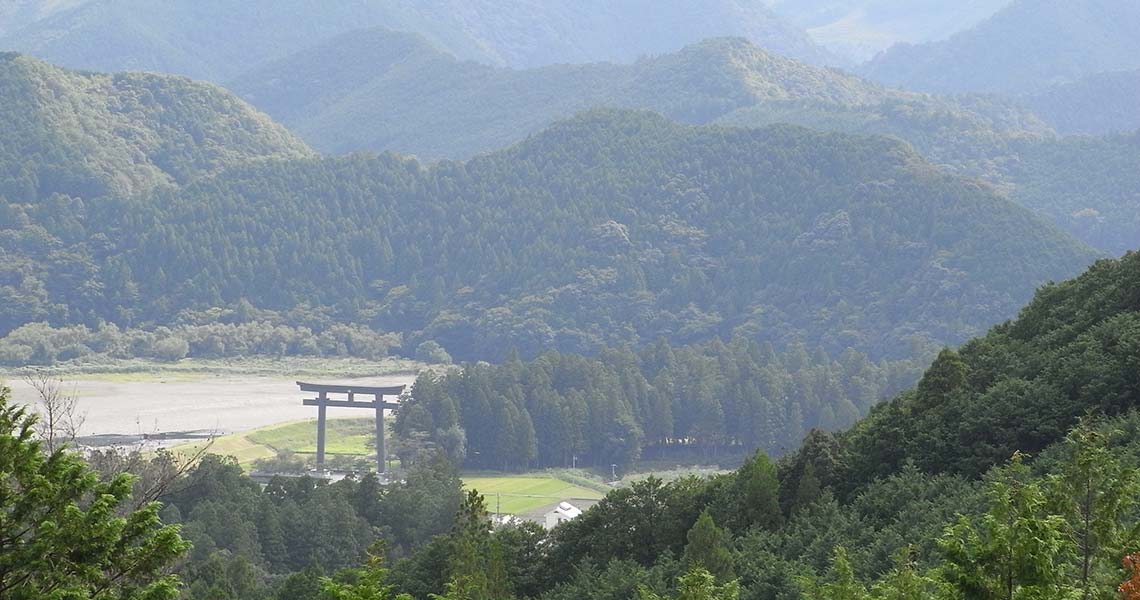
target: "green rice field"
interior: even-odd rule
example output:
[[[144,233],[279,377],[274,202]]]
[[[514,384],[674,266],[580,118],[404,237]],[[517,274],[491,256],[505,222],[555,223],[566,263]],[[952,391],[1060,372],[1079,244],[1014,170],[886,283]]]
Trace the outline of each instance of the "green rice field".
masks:
[[[489,511],[511,514],[523,514],[550,506],[564,500],[570,501],[586,499],[597,500],[603,497],[603,492],[570,483],[548,473],[539,472],[515,475],[487,474],[478,473],[464,474],[462,478],[466,488],[477,490],[485,497]]]

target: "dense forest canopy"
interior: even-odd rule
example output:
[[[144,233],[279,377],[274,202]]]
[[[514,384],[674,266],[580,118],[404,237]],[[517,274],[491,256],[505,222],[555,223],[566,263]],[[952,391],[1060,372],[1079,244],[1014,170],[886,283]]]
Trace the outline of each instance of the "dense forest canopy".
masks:
[[[812,460],[813,453],[826,452],[840,463],[827,465],[828,472],[844,482],[836,491],[847,492],[911,464],[930,473],[952,473],[975,477],[1017,452],[1036,453],[1055,442],[1087,412],[1117,416],[1135,409],[1140,401],[1140,380],[1137,365],[1140,337],[1140,253],[1130,253],[1118,261],[1100,260],[1080,278],[1044,287],[1014,321],[999,326],[955,351],[944,350],[914,389],[881,406],[843,436],[833,448],[816,448],[810,444],[801,449],[802,460]]]
[[[1060,137],[1052,133],[1041,121],[1009,101],[980,97],[959,97],[955,104],[933,101],[888,100],[872,108],[825,102],[778,102],[740,108],[717,119],[716,123],[731,126],[763,126],[779,123],[793,123],[819,129],[894,136],[907,141],[932,162],[945,170],[990,181],[1016,202],[1045,217],[1088,244],[1114,257],[1135,248],[1140,232],[1136,217],[1140,212],[1134,175],[1140,170],[1140,150],[1136,135],[1095,136],[1077,135]],[[1061,114],[1079,118],[1080,108],[1065,108]],[[1046,112],[1051,119],[1069,118]]]
[[[1050,190],[1072,187],[1073,164],[1112,164],[1112,169],[1101,169],[1100,186],[1117,190],[1130,189],[1129,175],[1140,163],[1130,147],[1109,141],[1064,139],[1017,100],[992,96],[941,97],[886,88],[835,70],[811,66],[767,52],[742,39],[710,39],[672,54],[641,60],[631,65],[563,65],[527,70],[502,69],[454,59],[419,36],[377,28],[352,32],[247,73],[230,84],[243,97],[288,125],[318,149],[335,152],[369,149],[410,153],[426,159],[462,158],[510,144],[584,108],[600,105],[651,109],[682,122],[754,127],[791,123],[822,130],[895,136],[907,141],[937,165],[961,174],[983,178],[1010,192],[1012,199],[1046,216],[1092,246],[1116,256],[1126,251],[1140,232],[1130,215],[1136,205],[1119,194],[1088,194],[1077,190],[1069,200],[1058,200]],[[1071,121],[1098,118],[1127,126],[1127,118],[1116,119],[1102,106],[1074,106],[1062,99],[1051,102],[1041,113],[1064,131],[1072,131]],[[1105,218],[1102,225],[1089,225],[1086,208],[1104,216],[1122,211],[1124,218]],[[1135,107],[1134,95],[1119,93],[1123,114]]]
[[[144,199],[7,205],[20,222],[44,224],[46,233],[78,245],[105,228],[124,232],[112,240],[101,265],[93,257],[85,275],[97,283],[48,295],[47,302],[67,304],[62,317],[73,321],[169,322],[184,310],[231,306],[244,299],[258,308],[290,312],[297,323],[311,322],[306,313],[329,307],[333,317],[403,334],[411,344],[434,339],[457,359],[503,359],[512,348],[532,357],[549,348],[582,353],[606,344],[667,338],[681,344],[741,332],[782,347],[797,340],[835,354],[849,347],[880,357],[904,357],[925,344],[954,342],[1010,315],[1038,284],[1077,271],[1095,254],[977,182],[941,174],[903,145],[887,139],[816,133],[789,127],[749,130],[684,127],[646,113],[599,112],[561,124],[504,152],[432,167],[394,156],[259,162]],[[7,319],[11,329],[43,310],[16,279],[9,293],[24,300]],[[126,289],[138,295],[127,303],[106,296]],[[30,224],[14,236],[40,235]],[[122,280],[101,286],[107,276]]]

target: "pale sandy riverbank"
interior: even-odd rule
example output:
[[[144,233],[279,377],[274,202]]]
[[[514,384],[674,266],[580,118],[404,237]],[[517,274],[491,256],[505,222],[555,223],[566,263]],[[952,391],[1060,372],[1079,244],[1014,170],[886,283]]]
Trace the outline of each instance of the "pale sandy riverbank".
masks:
[[[392,375],[360,378],[338,378],[267,376],[233,377],[205,377],[186,380],[135,380],[119,381],[112,378],[88,377],[65,378],[65,387],[78,393],[80,410],[87,414],[80,435],[119,434],[128,435],[177,431],[206,430],[229,433],[316,417],[316,408],[302,406],[301,401],[305,396],[295,385],[296,380],[330,383],[355,383],[386,386],[413,383],[413,374]],[[35,399],[35,391],[24,381],[14,377],[7,381],[17,402],[29,403]],[[369,416],[366,411],[329,408],[329,418]]]

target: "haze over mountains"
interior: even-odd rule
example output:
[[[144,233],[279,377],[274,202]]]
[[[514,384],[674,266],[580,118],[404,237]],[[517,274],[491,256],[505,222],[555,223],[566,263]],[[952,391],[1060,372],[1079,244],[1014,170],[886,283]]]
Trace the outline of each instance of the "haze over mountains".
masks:
[[[936,0],[765,0],[773,11],[806,30],[817,42],[839,54],[861,62],[897,43],[918,43],[942,40],[959,31],[967,29],[989,17],[1008,4],[1011,0],[960,0],[956,2]]]
[[[970,29],[956,34],[944,41],[915,45],[897,45],[860,67],[860,72],[879,81],[923,91],[944,92],[1035,92],[1053,84],[1070,82],[1095,73],[1140,68],[1140,5],[1132,0],[1015,0],[995,15]]]
[[[523,70],[497,68],[458,60],[437,49],[419,36],[380,29],[355,31],[249,72],[229,83],[229,87],[300,134],[321,151],[337,153],[362,149],[403,151],[427,158],[463,158],[513,143],[554,121],[595,106],[646,108],[689,123],[705,124],[743,107],[816,103],[854,107],[874,113],[878,105],[891,101],[936,105],[935,99],[888,89],[835,70],[801,63],[764,50],[741,38],[716,38],[694,44],[674,53],[640,60],[631,65],[596,64],[555,66]]]
[[[32,54],[63,66],[104,71],[145,70],[176,73],[221,83],[258,65],[324,42],[331,37],[351,30],[378,26],[418,33],[456,56],[492,65],[526,67],[558,63],[603,61],[628,62],[644,55],[674,51],[687,44],[714,36],[739,35],[780,53],[814,62],[837,62],[836,58],[812,42],[806,33],[786,23],[761,4],[725,0],[658,3],[645,0],[626,0],[616,3],[593,0],[572,3],[475,0],[327,2],[312,0],[258,0],[236,3],[213,0],[177,0],[158,2],[139,0],[86,0],[67,10],[40,11],[48,16],[0,29],[0,46]]]
[[[344,4],[306,25],[313,36],[299,39],[295,25],[309,3],[278,11],[256,36],[229,45],[197,36],[194,14],[214,14],[207,4],[161,4],[121,17],[128,4],[93,2],[42,8],[18,33],[66,32],[40,39],[98,41],[100,23],[146,22],[154,40],[218,44],[186,67],[232,73],[245,64],[260,64],[227,84],[322,152],[393,151],[427,160],[483,158],[436,166],[400,159],[319,159],[307,145],[220,88],[163,75],[80,75],[25,57],[6,58],[9,130],[26,132],[6,150],[4,191],[24,236],[86,203],[91,236],[126,237],[94,253],[73,230],[45,228],[49,240],[91,263],[80,277],[95,291],[79,301],[71,291],[38,295],[32,281],[50,279],[59,261],[22,250],[9,273],[10,329],[46,315],[71,324],[133,315],[122,324],[170,322],[179,312],[245,303],[283,315],[306,303],[334,312],[333,322],[364,318],[378,331],[396,331],[417,342],[439,340],[458,357],[482,357],[490,349],[472,340],[508,340],[522,348],[560,347],[582,352],[601,344],[665,337],[681,343],[752,328],[779,345],[797,339],[834,351],[849,347],[889,357],[904,340],[956,341],[1011,313],[1039,282],[1072,274],[1095,255],[1088,248],[1011,205],[1005,197],[1047,218],[1094,248],[1114,255],[1129,249],[1140,232],[1133,166],[1140,158],[1135,137],[1064,139],[1018,100],[984,96],[942,97],[890,88],[839,71],[789,59],[741,38],[714,38],[629,64],[600,63],[515,69],[455,58],[425,34],[376,27],[329,33],[403,11],[445,11],[451,19],[475,18],[466,12],[428,4]],[[789,153],[808,165],[817,160],[865,161],[875,167],[846,181],[806,179],[781,193],[799,199],[799,212],[784,215],[762,203],[742,214],[723,203],[740,189],[709,182],[732,181],[759,194],[761,183],[733,166],[742,148],[721,146],[696,170],[661,163],[730,135],[731,129],[678,130],[643,116],[618,112],[573,118],[594,107],[650,109],[683,123],[758,128],[781,143],[752,148],[773,165]],[[814,235],[832,236],[852,262],[811,280],[774,277],[742,297],[715,273],[752,281],[766,264],[794,263],[813,255],[796,245]],[[883,181],[892,202],[906,195],[949,199],[920,216],[896,216],[900,230],[860,232],[862,191],[874,170],[898,172]],[[284,242],[270,232],[330,204],[347,207],[313,230],[293,228],[341,250],[316,254],[299,240]],[[600,163],[563,156],[567,171],[534,179],[527,173],[562,153],[558,143],[609,147],[629,155]],[[757,261],[746,269],[722,253],[748,237],[717,237],[739,226],[770,228],[772,219],[789,224],[747,254]],[[679,186],[709,202],[701,219],[644,205]],[[939,237],[929,228],[956,204],[982,238]],[[459,220],[433,233],[405,209],[452,205]],[[883,274],[869,267],[878,251],[900,262],[869,296],[838,280],[858,272],[863,288]],[[930,275],[960,296],[950,303],[904,291]],[[221,37],[258,13],[250,4],[202,31]],[[556,232],[541,224],[554,205],[518,200],[527,196],[575,207]],[[1021,271],[997,273],[971,257],[1012,252]],[[1026,7],[1018,2],[954,40],[977,37]],[[530,222],[511,241],[484,239],[495,222]],[[564,294],[607,299],[590,310],[556,310]],[[141,311],[104,292],[126,284],[152,307]],[[580,181],[591,170],[626,184],[591,188]],[[834,137],[777,127],[782,123],[858,135]],[[938,169],[987,180],[996,188],[951,177],[927,177]],[[117,60],[174,55],[139,51],[130,42]],[[641,305],[645,321],[629,328],[630,315],[612,310]],[[627,240],[620,252],[591,240],[600,234]],[[833,319],[855,306],[865,317],[841,327]],[[261,52],[231,61],[242,45],[258,45]],[[878,4],[864,13],[885,18],[896,9]],[[828,210],[820,195],[826,185],[838,189]],[[330,289],[350,290],[357,299],[345,305]],[[1101,174],[1095,190],[1082,183],[1091,170]],[[852,148],[843,158],[822,158],[837,147]],[[857,9],[834,4],[819,15]],[[473,175],[487,168],[516,176]],[[496,324],[479,315],[504,310]],[[885,311],[885,297],[907,299]],[[447,267],[461,253],[473,262]],[[465,240],[451,253],[444,239]],[[36,95],[45,87],[60,90],[49,98]],[[567,182],[558,188],[545,187],[550,177]],[[732,137],[747,148],[756,139]],[[421,191],[443,185],[447,194]]]
[[[816,129],[897,136],[909,142],[938,164],[965,175],[982,177],[1010,191],[1015,200],[1048,216],[1092,245],[1114,254],[1130,248],[1132,237],[1140,234],[1130,211],[1138,206],[1129,194],[1071,195],[1061,210],[1053,190],[1082,177],[1049,148],[1056,145],[1089,157],[1076,160],[1093,163],[1095,154],[1121,166],[1140,159],[1132,145],[1107,142],[1063,143],[1050,126],[1015,100],[984,96],[937,97],[888,88],[833,69],[808,65],[769,53],[739,38],[711,39],[670,54],[625,65],[564,65],[525,70],[502,69],[454,59],[416,35],[375,29],[352,32],[249,73],[229,84],[235,91],[291,128],[321,151],[340,153],[364,149],[406,152],[425,159],[464,158],[513,143],[553,122],[595,105],[651,109],[684,123],[753,126],[792,123]],[[1049,116],[1105,113],[1064,108],[1057,101]],[[1114,170],[1102,182],[1108,189],[1128,176]]]
[[[1103,134],[1132,132],[1140,129],[1140,69],[1125,71],[1112,71],[1092,74],[1073,82],[1055,85],[1030,97],[1026,101],[1033,111],[1063,133]]]

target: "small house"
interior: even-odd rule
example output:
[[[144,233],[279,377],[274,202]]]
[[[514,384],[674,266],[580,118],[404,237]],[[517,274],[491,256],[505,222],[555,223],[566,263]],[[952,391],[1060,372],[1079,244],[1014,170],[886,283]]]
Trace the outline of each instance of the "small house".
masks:
[[[555,508],[545,514],[545,528],[552,529],[560,524],[578,517],[582,514],[582,510],[568,502],[564,501],[558,504]]]

